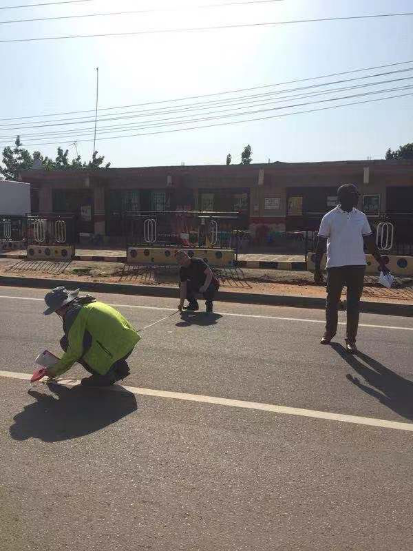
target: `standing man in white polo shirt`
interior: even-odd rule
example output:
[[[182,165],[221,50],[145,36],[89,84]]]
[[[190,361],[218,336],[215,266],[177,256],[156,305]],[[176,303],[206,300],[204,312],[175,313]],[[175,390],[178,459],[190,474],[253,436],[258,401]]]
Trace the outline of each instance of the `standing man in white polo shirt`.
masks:
[[[346,348],[349,353],[357,353],[356,342],[359,318],[359,304],[363,289],[366,261],[363,243],[378,262],[382,272],[389,273],[377,247],[369,223],[365,214],[357,209],[359,193],[356,187],[352,184],[347,184],[340,187],[337,192],[339,205],[324,216],[319,229],[315,263],[315,283],[324,284],[320,264],[326,249],[327,255],[327,291],[326,314],[326,331],[320,343],[329,344],[336,333],[338,321],[338,307],[343,287],[347,285],[347,319]]]

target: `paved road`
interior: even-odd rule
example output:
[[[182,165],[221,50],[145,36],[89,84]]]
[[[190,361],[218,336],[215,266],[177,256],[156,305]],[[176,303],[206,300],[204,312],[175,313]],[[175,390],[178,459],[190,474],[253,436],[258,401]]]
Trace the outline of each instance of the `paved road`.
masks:
[[[33,372],[33,359],[45,347],[59,354],[60,323],[56,316],[42,317],[42,290],[0,288],[0,466],[0,549],[83,550],[233,550],[407,550],[412,548],[412,431],[412,356],[411,319],[363,314],[359,343],[362,355],[347,357],[340,338],[332,348],[318,344],[323,328],[323,311],[217,303],[218,314],[208,323],[203,313],[183,320],[177,314],[142,332],[143,337],[131,359],[132,374],[125,382],[132,390],[87,390],[77,387],[37,385],[31,389],[21,374]],[[167,299],[96,294],[99,298],[117,306],[139,329],[173,313],[177,302]],[[83,377],[81,367],[68,372],[68,377]],[[276,407],[290,407],[285,413]]]

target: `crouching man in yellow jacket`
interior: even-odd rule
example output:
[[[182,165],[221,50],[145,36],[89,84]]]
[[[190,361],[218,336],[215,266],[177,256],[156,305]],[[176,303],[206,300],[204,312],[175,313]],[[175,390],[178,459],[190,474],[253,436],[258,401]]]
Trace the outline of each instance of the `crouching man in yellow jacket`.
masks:
[[[90,296],[78,298],[79,290],[69,291],[60,286],[47,293],[45,297],[47,308],[44,314],[49,315],[55,312],[62,318],[64,334],[60,342],[62,348],[65,352],[62,358],[54,365],[47,370],[47,375],[52,378],[61,375],[72,367],[75,363],[79,363],[92,375],[81,380],[81,384],[85,386],[109,386],[129,375],[129,367],[126,361],[140,338],[138,334],[128,321],[116,310]]]

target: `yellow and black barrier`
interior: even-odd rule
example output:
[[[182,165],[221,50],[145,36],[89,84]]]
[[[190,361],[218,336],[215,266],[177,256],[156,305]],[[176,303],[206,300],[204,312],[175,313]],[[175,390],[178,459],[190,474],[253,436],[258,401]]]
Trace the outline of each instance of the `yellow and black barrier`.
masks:
[[[413,275],[413,257],[409,256],[387,255],[382,255],[383,258],[387,266],[393,275],[400,276],[409,276]],[[378,263],[373,256],[369,254],[370,255],[366,255],[367,264],[366,273],[372,275],[379,274],[380,270]],[[315,253],[308,253],[307,262],[307,270],[313,272],[315,268]],[[324,268],[326,263],[326,256],[324,255],[321,263],[321,267]]]
[[[75,255],[75,247],[68,245],[30,245],[27,250],[27,259],[40,260],[72,260]]]
[[[177,251],[183,250],[191,257],[197,257],[202,259],[211,266],[221,267],[228,266],[234,266],[235,262],[235,251],[231,249],[203,249],[199,248],[179,249],[172,247],[128,247],[127,252],[127,264],[146,264],[167,265],[176,264],[175,255]]]

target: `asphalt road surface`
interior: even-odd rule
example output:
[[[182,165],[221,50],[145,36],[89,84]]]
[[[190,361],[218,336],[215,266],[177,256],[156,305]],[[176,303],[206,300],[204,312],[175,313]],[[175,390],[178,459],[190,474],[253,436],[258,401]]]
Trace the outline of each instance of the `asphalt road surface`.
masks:
[[[182,317],[174,313],[177,300],[98,294],[97,298],[115,306],[139,329],[167,318],[143,331],[141,340],[130,359],[131,374],[121,386],[103,390],[80,388],[74,380],[86,374],[78,365],[65,375],[68,384],[30,386],[27,377],[34,371],[34,359],[45,347],[60,356],[61,323],[57,316],[42,316],[44,291],[3,287],[0,296],[0,550],[412,550],[412,319],[362,314],[358,344],[361,354],[350,357],[343,348],[343,323],[332,347],[318,344],[323,331],[324,311],[217,303],[217,314],[209,318],[203,313]]]

